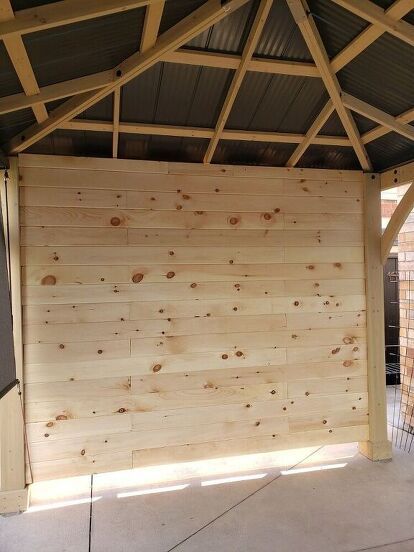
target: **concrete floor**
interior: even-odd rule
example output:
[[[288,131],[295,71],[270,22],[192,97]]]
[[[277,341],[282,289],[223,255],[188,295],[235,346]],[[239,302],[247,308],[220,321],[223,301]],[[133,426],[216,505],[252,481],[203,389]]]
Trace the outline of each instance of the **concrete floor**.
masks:
[[[358,454],[356,444],[297,450],[288,454],[274,453],[220,461],[202,462],[183,465],[98,475],[93,478],[92,501],[91,505],[91,477],[83,477],[57,482],[40,483],[33,486],[31,509],[24,514],[0,518],[0,552],[160,552],[234,552],[361,552],[366,550],[384,552],[414,552],[413,494],[414,486],[414,456],[396,448],[393,462],[373,464]],[[394,389],[388,389],[390,412],[393,413]],[[239,481],[216,481],[230,477]]]

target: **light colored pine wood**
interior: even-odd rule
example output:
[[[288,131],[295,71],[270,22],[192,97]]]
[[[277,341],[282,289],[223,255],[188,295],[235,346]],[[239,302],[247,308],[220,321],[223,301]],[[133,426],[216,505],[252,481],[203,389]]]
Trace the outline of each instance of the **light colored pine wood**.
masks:
[[[372,460],[382,460],[392,458],[392,448],[387,436],[387,423],[384,354],[385,347],[384,338],[383,271],[381,255],[381,190],[380,177],[375,174],[367,174],[365,178],[365,250],[367,297],[367,333],[368,355],[368,380],[369,402],[369,439],[360,443],[360,451]]]
[[[414,202],[414,183],[412,183],[400,200],[385,229],[381,238],[381,261],[384,266],[385,264],[395,240],[397,237],[400,230],[413,208]]]

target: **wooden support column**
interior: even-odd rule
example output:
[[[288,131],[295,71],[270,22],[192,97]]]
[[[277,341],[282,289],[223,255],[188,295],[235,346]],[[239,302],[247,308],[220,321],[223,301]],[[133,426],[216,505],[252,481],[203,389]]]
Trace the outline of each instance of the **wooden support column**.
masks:
[[[381,196],[380,175],[369,173],[365,175],[364,190],[364,230],[365,252],[367,319],[368,383],[369,413],[369,441],[359,443],[359,451],[368,458],[374,461],[392,459],[392,448],[387,436],[385,362],[384,313],[383,274],[383,268],[381,260]]]
[[[27,508],[28,498],[28,489],[26,485],[25,465],[24,426],[20,397],[15,386],[11,391],[0,400],[0,514],[22,511]],[[9,179],[7,185],[7,209],[2,210],[7,217],[8,240],[10,251],[10,274],[16,372],[17,379],[23,384],[21,296],[20,265],[20,239],[19,235],[18,166],[17,158],[10,159]],[[6,195],[5,186],[2,182],[1,196],[3,205]]]

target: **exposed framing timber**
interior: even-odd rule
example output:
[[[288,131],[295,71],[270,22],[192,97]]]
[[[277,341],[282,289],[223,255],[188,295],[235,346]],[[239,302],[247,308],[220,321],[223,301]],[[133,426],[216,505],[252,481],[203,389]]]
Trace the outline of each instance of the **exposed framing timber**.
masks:
[[[214,129],[195,127],[190,127],[166,125],[159,125],[135,123],[126,123],[124,122],[119,124],[119,132],[130,134],[137,134],[211,139],[214,134]],[[221,137],[222,140],[233,140],[300,144],[303,140],[305,135],[299,134],[236,130],[223,130]],[[106,121],[102,121],[79,119],[73,119],[62,124],[59,128],[69,130],[101,132],[111,132],[113,129],[113,123]],[[320,145],[326,145],[344,147],[349,147],[351,144],[348,138],[337,136],[323,136],[314,136],[312,143]]]
[[[0,513],[6,513],[24,510],[27,506],[27,492],[25,472],[24,425],[23,416],[18,388],[14,387],[0,402]],[[9,178],[7,185],[7,209],[2,211],[7,216],[8,240],[10,251],[10,264],[9,268],[13,322],[13,331],[16,372],[16,376],[23,389],[23,360],[21,302],[20,260],[19,213],[19,204],[18,197],[19,183],[17,158],[10,159]],[[4,183],[1,189],[2,198],[6,192]]]
[[[410,125],[400,122],[393,116],[379,109],[374,107],[369,104],[346,93],[342,93],[342,100],[344,106],[370,119],[387,128],[391,131],[393,131],[409,139],[414,141],[414,128]]]
[[[371,25],[361,33],[331,60],[331,67],[335,74],[339,71],[354,59],[385,32],[383,29],[373,25]],[[396,0],[388,9],[385,13],[393,19],[398,20],[408,13],[413,7],[413,0]],[[371,130],[361,137],[363,145],[389,132],[389,129],[380,126],[375,129]],[[294,167],[311,143],[307,141],[301,149],[300,156],[292,157],[289,161]],[[310,133],[313,129],[313,126],[317,127],[319,118],[323,118],[324,111],[327,106],[325,106],[309,130]],[[399,122],[411,122],[408,120],[399,120]]]
[[[41,31],[56,27],[112,14],[145,6],[149,4],[158,2],[159,0],[60,0],[60,1],[42,5],[32,8],[17,11],[14,19],[0,23],[0,40],[15,35],[19,35]]]
[[[364,144],[368,143],[389,133],[390,129],[380,125],[369,131],[368,131],[362,135],[362,140]],[[411,123],[414,119],[414,108],[412,108],[399,115],[394,119],[399,123]]]
[[[414,181],[414,161],[401,166],[388,170],[381,174],[381,189],[384,190],[403,185]]]
[[[309,8],[304,0],[288,0],[288,5],[296,22],[300,29],[317,67],[319,68],[322,78],[335,108],[349,138],[361,165],[364,170],[368,171],[372,170],[372,166],[351,113],[342,103],[341,96],[342,92],[337,78],[330,65],[329,59],[322,41],[312,16],[309,12]]]
[[[47,102],[105,87],[113,81],[113,73],[110,69],[101,72],[43,87],[36,96],[28,97],[24,94],[17,94],[0,98],[0,114],[19,110],[31,107],[39,102]],[[230,69],[236,69],[240,63],[240,56],[212,53],[180,49],[173,52],[167,52],[160,61]],[[306,62],[295,62],[275,60],[257,59],[253,58],[248,65],[248,71],[261,72],[271,74],[277,74],[312,77],[320,77],[319,71],[314,64]]]
[[[387,225],[382,236],[381,245],[381,256],[382,264],[385,264],[389,255],[394,242],[400,230],[414,206],[414,183],[412,183],[398,204]]]
[[[365,251],[367,318],[367,351],[369,414],[369,441],[360,443],[359,448],[361,453],[373,461],[390,459],[392,455],[391,443],[387,440],[385,363],[384,354],[385,347],[384,326],[383,281],[383,269],[381,261],[381,197],[380,176],[376,174],[366,174],[364,185],[364,235]]]
[[[220,0],[209,0],[162,35],[157,41],[154,47],[146,52],[133,54],[113,70],[114,80],[109,84],[100,90],[84,93],[67,101],[52,112],[48,120],[43,123],[33,125],[15,137],[9,144],[9,152],[18,153],[49,134],[63,123],[85,110],[110,94],[118,87],[125,84],[154,65],[161,60],[163,55],[170,51],[175,50],[196,36],[245,4],[249,0],[230,0],[223,6]]]
[[[12,35],[4,38],[4,44],[10,59],[18,77],[26,96],[38,95],[40,91],[25,47],[22,39],[20,35]],[[14,21],[15,15],[9,0],[0,0],[0,22]],[[41,103],[34,103],[31,107],[38,123],[40,123],[47,119],[48,115],[45,105]]]
[[[314,144],[318,133],[334,111],[334,107],[330,99],[313,123],[307,132],[303,140],[299,144],[285,165],[289,167],[294,167],[302,156],[310,144]]]
[[[381,28],[384,31],[389,33],[414,47],[414,26],[402,20],[397,21],[391,17],[380,7],[368,0],[332,0],[337,4],[358,16]],[[412,4],[411,9],[413,9],[414,5]]]
[[[113,123],[112,128],[113,126],[112,149],[112,157],[117,159],[118,155],[119,132],[120,118],[120,107],[121,89],[117,88],[114,92],[113,99]]]
[[[371,24],[371,25],[356,37],[340,52],[331,60],[331,66],[335,73],[339,71],[367,48],[371,44],[380,37],[385,31],[380,27]],[[413,0],[396,0],[385,12],[386,15],[393,20],[397,21],[406,15],[413,7]]]
[[[248,64],[251,59],[267,19],[270,10],[274,0],[261,0],[241,57],[240,63],[234,75],[217,121],[213,137],[211,138],[204,157],[204,163],[210,163],[212,159],[224,128],[236,98],[239,90],[247,71]]]

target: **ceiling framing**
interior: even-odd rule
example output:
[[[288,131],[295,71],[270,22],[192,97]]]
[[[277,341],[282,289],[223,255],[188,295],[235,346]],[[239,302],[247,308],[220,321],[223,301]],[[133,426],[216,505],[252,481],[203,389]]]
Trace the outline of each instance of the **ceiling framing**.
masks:
[[[251,0],[209,0],[163,33],[158,35],[166,0],[64,0],[13,12],[10,0],[0,0],[0,36],[22,87],[23,93],[0,97],[0,115],[30,108],[33,112],[37,122],[13,137],[3,148],[10,154],[22,152],[57,129],[63,129],[112,133],[112,157],[118,157],[119,133],[207,139],[204,163],[211,163],[219,141],[232,140],[297,144],[285,165],[293,167],[297,164],[310,146],[352,146],[363,170],[372,171],[372,164],[365,145],[392,132],[414,142],[414,127],[408,123],[414,120],[414,107],[394,116],[342,90],[336,74],[358,57],[372,44],[387,33],[410,47],[414,46],[414,26],[403,19],[414,7],[414,0],[397,0],[385,10],[370,0],[328,0],[366,21],[368,25],[333,57],[329,57],[313,15],[305,0],[263,0],[259,2],[241,55],[216,52],[206,52],[182,47],[193,39],[245,5]],[[54,84],[39,87],[25,47],[24,35],[62,26],[70,25],[138,8],[146,9],[141,39],[137,38],[137,51],[111,69]],[[214,128],[133,123],[120,121],[123,86],[160,62],[190,65],[232,70],[232,75]],[[271,75],[287,75],[322,80],[330,98],[304,134],[281,132],[260,132],[225,128],[233,106],[247,73],[259,73]],[[254,53],[273,2],[286,2],[314,61],[294,61],[256,57]],[[85,119],[76,117],[111,94],[113,122]],[[320,135],[320,131],[335,111],[346,131],[346,136]],[[377,125],[363,133],[359,132],[353,113],[358,113]],[[49,113],[45,103],[69,98]]]

